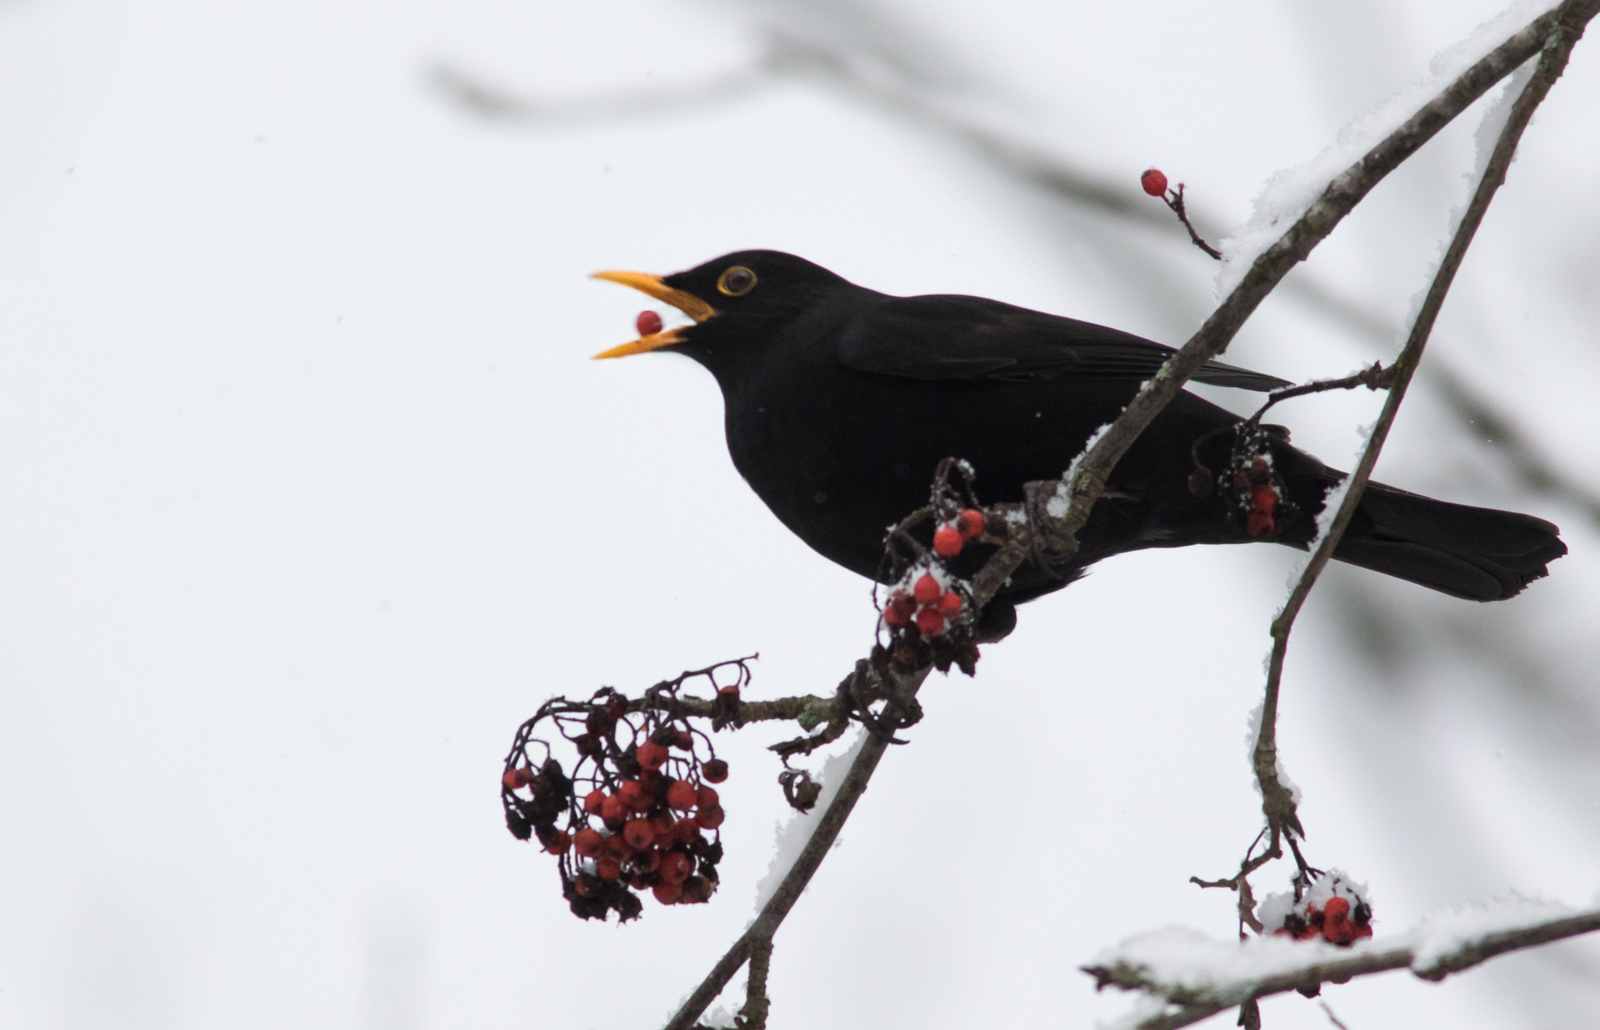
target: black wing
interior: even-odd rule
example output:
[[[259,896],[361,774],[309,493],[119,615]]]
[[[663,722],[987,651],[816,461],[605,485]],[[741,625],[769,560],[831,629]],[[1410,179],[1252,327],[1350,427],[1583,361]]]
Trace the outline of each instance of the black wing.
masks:
[[[837,351],[840,362],[855,370],[926,380],[993,380],[1032,381],[1068,378],[1148,380],[1175,351],[1171,348],[1112,328],[1026,309],[983,298],[952,294],[890,299],[867,308],[849,320]],[[1193,377],[1198,382],[1263,392],[1292,385],[1285,380],[1212,361]]]

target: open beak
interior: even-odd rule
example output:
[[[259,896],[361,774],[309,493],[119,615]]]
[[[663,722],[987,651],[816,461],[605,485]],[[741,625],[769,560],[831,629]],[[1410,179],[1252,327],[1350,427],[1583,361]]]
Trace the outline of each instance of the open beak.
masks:
[[[703,322],[719,313],[710,304],[693,295],[666,285],[661,277],[644,273],[624,271],[604,271],[593,274],[592,278],[618,283],[638,290],[681,311],[697,322]],[[680,342],[687,327],[679,327],[639,338],[595,355],[595,359],[617,358],[651,351]]]

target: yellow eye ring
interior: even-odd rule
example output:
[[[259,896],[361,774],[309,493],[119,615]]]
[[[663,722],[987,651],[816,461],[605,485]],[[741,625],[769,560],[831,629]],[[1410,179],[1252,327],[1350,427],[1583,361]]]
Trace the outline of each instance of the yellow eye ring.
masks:
[[[743,266],[731,266],[722,273],[717,282],[717,289],[724,295],[735,297],[743,296],[751,291],[757,283],[757,275],[750,269]]]

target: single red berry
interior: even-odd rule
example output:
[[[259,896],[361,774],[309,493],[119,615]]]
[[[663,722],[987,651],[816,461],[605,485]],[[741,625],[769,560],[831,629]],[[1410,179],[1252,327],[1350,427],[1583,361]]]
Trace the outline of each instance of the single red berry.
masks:
[[[658,882],[652,889],[654,896],[658,902],[664,905],[669,905],[677,903],[683,895],[683,887],[681,883],[670,883],[663,880]]]
[[[916,624],[919,631],[924,637],[935,637],[941,635],[945,628],[945,619],[936,609],[926,608],[918,612],[916,619]]]
[[[608,823],[620,823],[625,820],[631,809],[626,799],[619,795],[609,795],[602,800],[600,815]]]
[[[647,741],[638,747],[636,757],[642,770],[653,771],[659,770],[668,758],[668,752],[665,746],[651,741]]]
[[[959,615],[962,610],[963,604],[960,596],[954,592],[945,592],[938,602],[938,612],[946,619],[953,619]]]
[[[647,769],[641,771],[639,778],[640,787],[644,794],[653,798],[664,776],[659,771]]]
[[[629,846],[636,850],[642,850],[648,848],[654,840],[655,834],[655,829],[649,820],[642,818],[635,818],[625,824],[622,834]]]
[[[702,807],[695,818],[696,823],[702,828],[708,830],[714,829],[721,825],[725,818],[725,811],[718,805]]]
[[[674,824],[672,834],[673,840],[678,844],[688,846],[701,837],[701,829],[695,818],[685,817]]]
[[[503,774],[503,784],[507,789],[514,790],[524,787],[532,780],[532,772],[525,768],[507,769]]]
[[[954,525],[946,525],[937,530],[932,538],[935,551],[942,556],[949,557],[959,554],[964,544],[964,540],[960,531]]]
[[[735,700],[739,700],[740,690],[738,684],[731,684],[719,688],[719,694],[723,695],[730,696]]]
[[[545,848],[548,853],[557,855],[565,853],[572,845],[572,836],[565,831],[560,831]]]
[[[899,628],[910,624],[916,608],[916,601],[910,596],[903,593],[896,593],[885,608],[884,613],[884,619],[886,624],[893,628]]]
[[[693,738],[690,732],[686,730],[678,730],[673,741],[674,745],[685,750],[691,749],[693,745]]]
[[[719,783],[725,781],[728,776],[728,764],[720,759],[713,759],[704,763],[702,767],[702,773],[705,780],[711,783]]]
[[[913,594],[916,602],[920,604],[930,604],[938,600],[944,591],[937,580],[930,574],[924,574],[914,583]]]
[[[717,806],[719,802],[718,792],[713,788],[709,786],[701,785],[697,791],[697,804],[703,809],[708,807]]]
[[[621,865],[619,861],[604,857],[598,860],[596,864],[596,873],[602,880],[616,880],[621,878]]]
[[[619,787],[617,796],[623,800],[629,810],[635,813],[642,813],[648,810],[653,803],[653,798],[637,780],[626,780]]]
[[[697,875],[686,878],[683,885],[683,896],[681,900],[685,903],[703,903],[709,900],[715,889],[714,884],[707,877]]]
[[[627,860],[631,855],[633,850],[622,833],[618,833],[604,839],[601,850],[602,857],[611,858],[619,862]]]
[[[600,815],[603,803],[606,797],[603,790],[597,789],[590,792],[584,799],[584,811],[590,815]]]
[[[697,805],[697,792],[695,786],[689,782],[680,780],[673,783],[667,790],[667,803],[670,808],[680,811],[689,811]]]
[[[662,851],[651,849],[634,856],[634,863],[639,872],[646,874],[654,873],[659,869],[662,858]]]
[[[971,540],[981,537],[986,532],[985,521],[982,512],[975,509],[967,509],[962,511],[957,521],[957,526],[964,539]]]
[[[636,329],[641,337],[655,334],[661,331],[663,323],[660,315],[655,310],[645,310],[640,312],[636,318]]]
[[[680,852],[671,852],[664,856],[659,871],[662,882],[680,886],[693,870],[693,861],[689,856]]]
[[[574,850],[580,857],[593,858],[599,854],[603,843],[603,839],[599,832],[590,828],[585,828],[577,832],[573,838]]]
[[[1157,169],[1151,168],[1142,173],[1140,180],[1141,186],[1146,193],[1154,197],[1163,197],[1168,189],[1168,180],[1164,173]]]

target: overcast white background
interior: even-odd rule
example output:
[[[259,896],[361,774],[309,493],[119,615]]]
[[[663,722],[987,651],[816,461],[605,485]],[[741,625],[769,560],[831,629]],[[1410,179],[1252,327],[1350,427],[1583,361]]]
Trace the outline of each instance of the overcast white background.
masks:
[[[482,120],[429,85],[440,62],[527,97],[573,98],[670,86],[749,66],[773,23],[874,63],[889,40],[922,63],[886,72],[1118,182],[1160,164],[1226,232],[1272,172],[1315,155],[1347,123],[1425,72],[1430,57],[1500,9],[1499,0],[1150,0],[1136,4],[890,0],[866,16],[857,4],[590,3],[3,0],[0,35],[0,1026],[24,1028],[631,1028],[658,1025],[745,924],[783,812],[768,726],[727,741],[724,887],[708,906],[660,910],[627,927],[580,922],[565,912],[550,858],[505,833],[497,794],[500,763],[515,726],[550,694],[641,688],[681,670],[759,650],[751,698],[830,690],[871,639],[867,586],[790,538],[730,467],[710,375],[671,355],[595,364],[587,356],[630,337],[639,296],[584,277],[601,267],[670,272],[740,247],[791,249],[879,290],[980,293],[1181,343],[1210,310],[1212,263],[1173,234],[1066,205],[1018,183],[936,133],[803,76],[725,102],[661,116],[519,125]],[[1025,608],[1014,638],[985,652],[977,680],[933,678],[911,746],[895,749],[775,945],[773,1027],[1089,1026],[1128,1007],[1075,968],[1125,935],[1177,922],[1227,938],[1234,898],[1186,882],[1231,871],[1260,821],[1242,738],[1293,551],[1256,547],[1144,553],[1108,561],[1082,584]],[[1403,930],[1426,911],[1514,890],[1586,906],[1600,889],[1600,569],[1594,513],[1529,489],[1450,415],[1424,378],[1398,421],[1378,478],[1413,490],[1537,513],[1560,524],[1573,552],[1516,602],[1478,606],[1340,568],[1311,601],[1291,650],[1281,732],[1288,771],[1304,791],[1309,857],[1370,882],[1381,933]],[[1441,319],[1434,352],[1504,411],[1576,483],[1600,492],[1594,397],[1600,366],[1600,40],[1588,39],[1536,120]],[[1397,973],[1324,992],[1348,1027],[1579,1027],[1600,1021],[1600,947],[1577,942],[1505,959],[1436,987]],[[1402,317],[1466,188],[1476,109],[1383,185],[1301,272],[1393,321]],[[1291,378],[1344,374],[1381,352],[1284,294],[1248,325],[1228,360]],[[1297,401],[1281,414],[1301,444],[1345,465],[1376,397]],[[1331,1026],[1317,1004],[1293,995],[1263,1005],[1271,1028]],[[1269,869],[1257,890],[1283,889],[1288,871]]]

